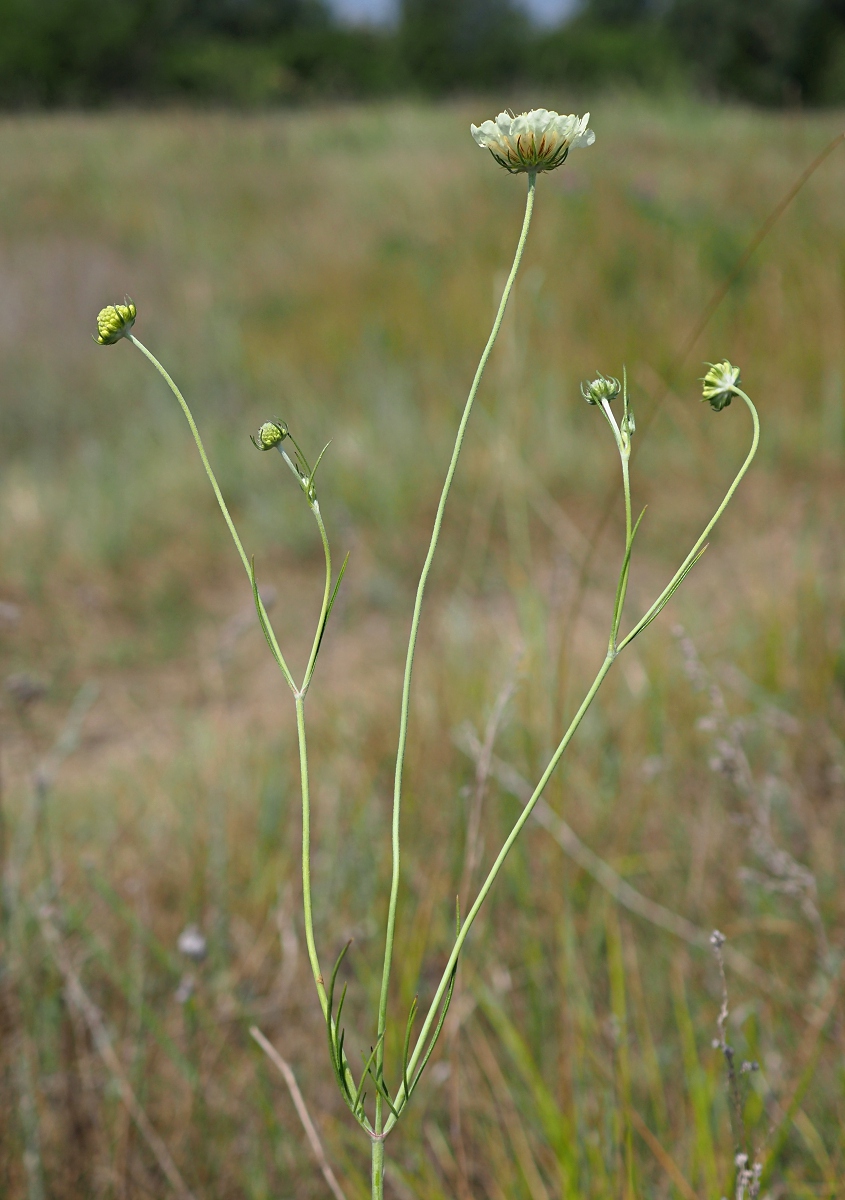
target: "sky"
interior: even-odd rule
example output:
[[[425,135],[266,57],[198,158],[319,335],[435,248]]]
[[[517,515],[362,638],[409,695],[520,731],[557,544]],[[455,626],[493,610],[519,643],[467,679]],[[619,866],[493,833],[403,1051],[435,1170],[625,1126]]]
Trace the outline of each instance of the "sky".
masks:
[[[329,0],[330,5],[342,18],[351,22],[383,23],[391,20],[395,15],[397,0]],[[522,4],[538,22],[553,24],[574,8],[575,0],[521,0]]]

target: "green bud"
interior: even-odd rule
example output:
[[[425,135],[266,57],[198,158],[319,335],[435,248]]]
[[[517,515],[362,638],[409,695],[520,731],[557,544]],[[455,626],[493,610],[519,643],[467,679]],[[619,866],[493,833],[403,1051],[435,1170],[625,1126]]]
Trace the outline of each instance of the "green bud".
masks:
[[[727,359],[720,363],[710,364],[710,369],[703,378],[702,401],[709,401],[712,409],[718,412],[730,405],[740,376],[740,368],[732,365]]]
[[[253,443],[257,448],[264,451],[269,450],[281,444],[284,439],[289,436],[289,430],[285,422],[276,420],[266,422],[260,427],[256,436],[250,435]]]
[[[582,396],[590,405],[601,405],[606,401],[610,402],[618,396],[621,390],[621,385],[618,379],[598,374],[597,378],[588,383],[582,382],[581,387]]]
[[[94,338],[99,345],[112,345],[128,334],[135,322],[136,316],[136,305],[126,296],[124,304],[116,304],[108,305],[100,311],[97,317],[97,327],[98,331]]]

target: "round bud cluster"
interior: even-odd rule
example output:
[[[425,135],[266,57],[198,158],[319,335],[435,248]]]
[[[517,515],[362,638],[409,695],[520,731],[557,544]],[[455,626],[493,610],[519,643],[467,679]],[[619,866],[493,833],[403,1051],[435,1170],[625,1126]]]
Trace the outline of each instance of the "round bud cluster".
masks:
[[[127,296],[124,303],[108,305],[100,311],[97,317],[97,333],[93,338],[99,345],[112,345],[128,334],[135,322],[136,316],[136,306]]]
[[[618,379],[600,374],[593,381],[581,384],[581,394],[589,404],[598,405],[614,400],[619,394],[621,390],[621,385]]]
[[[289,430],[285,422],[278,420],[272,420],[262,424],[256,436],[250,438],[258,449],[265,451],[277,447],[289,434]]]

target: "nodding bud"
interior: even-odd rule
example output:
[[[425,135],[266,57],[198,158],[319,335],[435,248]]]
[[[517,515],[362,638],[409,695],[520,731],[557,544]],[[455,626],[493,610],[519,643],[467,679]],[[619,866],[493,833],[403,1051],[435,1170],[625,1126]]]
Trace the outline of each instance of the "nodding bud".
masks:
[[[622,389],[619,380],[613,377],[608,377],[598,374],[597,378],[588,383],[582,382],[581,387],[581,394],[588,403],[594,405],[600,405],[606,401],[610,402],[616,398]]]
[[[715,364],[709,364],[710,369],[703,378],[702,401],[708,401],[714,411],[720,411],[730,405],[740,376],[740,368],[732,365],[728,360]]]
[[[281,444],[284,439],[289,436],[289,430],[285,422],[276,420],[266,422],[260,427],[256,436],[250,435],[253,443],[257,448],[263,451],[270,450]]]
[[[128,334],[135,322],[136,316],[136,306],[127,296],[124,303],[108,305],[100,311],[97,317],[97,334],[92,336],[99,345],[112,345]]]

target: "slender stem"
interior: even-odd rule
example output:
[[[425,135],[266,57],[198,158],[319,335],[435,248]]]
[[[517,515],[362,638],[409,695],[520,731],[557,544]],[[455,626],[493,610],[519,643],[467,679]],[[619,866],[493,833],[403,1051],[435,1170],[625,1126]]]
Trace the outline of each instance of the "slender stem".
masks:
[[[304,918],[308,954],[324,1018],[327,1014],[328,1002],[324,981],[317,954],[313,928],[310,864],[310,793],[304,708],[304,695],[296,692],[295,699],[301,778],[302,808],[302,871]]]
[[[618,582],[614,605],[609,650],[611,654],[615,653],[617,636],[627,589],[632,538],[632,520],[629,465],[631,447],[630,434],[623,422],[624,436],[615,418],[609,400],[605,399],[601,403],[601,409],[613,433],[619,454],[622,469],[626,532],[625,555]],[[627,376],[625,387],[626,406],[625,415],[627,418]]]
[[[303,903],[308,953],[322,1011],[326,1016],[328,1004],[326,991],[317,953],[314,935],[310,871],[310,794],[304,709],[304,697],[312,677],[326,621],[331,595],[331,554],[327,535],[317,501],[309,498],[309,504],[317,522],[326,559],[326,579],[322,606],[312,649],[301,688],[297,689],[280,649],[259,595],[257,602],[276,659],[294,695],[295,700],[301,777],[303,830],[302,849]],[[204,467],[231,535],[251,583],[253,579],[252,566],[246,554],[212,469],[192,413],[178,386],[154,355],[133,335],[129,333],[128,338],[150,361],[166,382],[178,401],[188,422]],[[301,484],[301,476],[283,450],[284,457]],[[344,1068],[348,1070],[344,1054]]]
[[[180,390],[166,370],[157,359],[133,334],[129,333],[126,338],[138,348],[152,364],[166,382],[179,403],[188,423],[204,467],[213,489],[222,513],[251,584],[252,584],[252,569],[208,459],[202,440],[190,409]],[[262,601],[259,595],[258,602],[267,631],[268,629],[274,655],[291,689],[296,692],[295,684],[280,649]]]
[[[281,456],[294,476],[301,489],[302,485],[302,476],[282,445],[280,444],[277,448]]]
[[[549,762],[533,792],[504,843],[462,925],[423,1024],[413,1052],[408,1063],[408,1075],[410,1079],[425,1048],[425,1042],[437,1015],[468,933],[510,850],[530,816],[549,780],[597,693],[614,660],[614,656],[608,653],[583,701]],[[398,1110],[404,1098],[404,1085],[399,1090],[394,1105]],[[395,1123],[395,1118],[391,1115],[386,1124],[385,1131],[389,1132]]]
[[[615,648],[611,645],[601,667],[575,716],[550,760],[537,785],[497,856],[459,933],[424,1021],[413,1052],[408,1063],[407,1074],[410,1079],[426,1047],[426,1041],[444,998],[461,950],[474,920],[513,845],[534,808],[550,778],[617,656],[655,614],[689,566],[725,509],[746,472],[756,452],[759,441],[759,418],[751,399],[735,386],[733,391],[745,401],[752,415],[754,430],[751,449],[718,509],[671,582],[628,636]],[[628,475],[624,468],[627,460],[623,454],[623,480],[626,486],[626,540],[629,548],[633,532],[628,514]],[[400,1111],[406,1097],[403,1084],[397,1094],[394,1106]],[[392,1115],[385,1124],[385,1133],[389,1133],[397,1121]]]
[[[624,455],[624,446],[621,431],[613,413],[609,400],[605,399],[601,401],[601,410],[613,433],[620,455]]]
[[[372,1161],[372,1200],[383,1200],[384,1190],[384,1142],[382,1138],[377,1138],[372,1141],[371,1157]]]
[[[630,558],[633,535],[629,465],[629,453],[620,445],[620,455],[622,471],[625,508],[626,536],[624,560],[619,579],[615,601],[611,635],[609,645],[611,651],[615,652],[617,638],[626,596],[630,569]]]
[[[313,921],[310,863],[310,790],[304,706],[304,692],[295,692],[295,699],[301,782],[302,808],[302,861],[303,911],[308,955],[324,1019],[328,1017],[328,998],[316,948]],[[355,1085],[344,1050],[342,1057],[342,1064],[349,1086],[354,1089]],[[367,1132],[372,1132],[369,1123],[364,1119],[359,1121]],[[332,1016],[332,1029],[337,1030]]]
[[[330,603],[332,570],[330,546],[318,502],[311,489],[305,486],[303,476],[280,442],[277,448],[280,454],[301,487],[317,523],[325,556],[326,576],[322,606],[308,663],[299,692],[305,696],[311,681],[325,628]],[[301,450],[292,435],[288,434],[299,456],[309,473],[311,482],[313,476]]]
[[[748,455],[718,508],[680,567],[663,591],[640,620],[618,646],[619,652],[636,637],[660,609],[701,549],[710,533],[720,518],[748,469],[757,451],[760,433],[760,426],[758,413],[752,401],[740,388],[734,386],[731,390],[744,401],[750,411],[753,423],[753,434],[752,443]]]
[[[630,545],[632,533],[632,513],[629,468],[629,458],[627,454],[622,454],[621,459],[625,505],[626,531],[626,550]]]
[[[325,627],[331,595],[332,571],[332,566],[330,546],[318,503],[315,499],[310,505],[319,529],[325,556],[326,576],[322,606],[311,652],[300,690],[303,695],[307,692],[315,667],[317,658]]]
[[[403,684],[397,754],[395,770],[392,825],[392,875],[387,924],[384,962],[378,1016],[378,1036],[383,1035],[385,1028],[390,974],[391,970],[400,869],[400,819],[402,778],[406,745],[411,685],[415,651],[424,593],[439,538],[445,509],[473,405],[485,367],[500,329],[507,304],[520,263],[527,237],[533,211],[536,180],[536,172],[528,174],[528,189],[524,219],[512,266],[505,285],[490,335],[481,356],[466,402],[437,510],[430,542],[418,585],[410,630]],[[382,1072],[384,1055],[384,1041],[382,1037],[375,1071]],[[381,1100],[377,1098],[376,1131],[381,1132]]]

